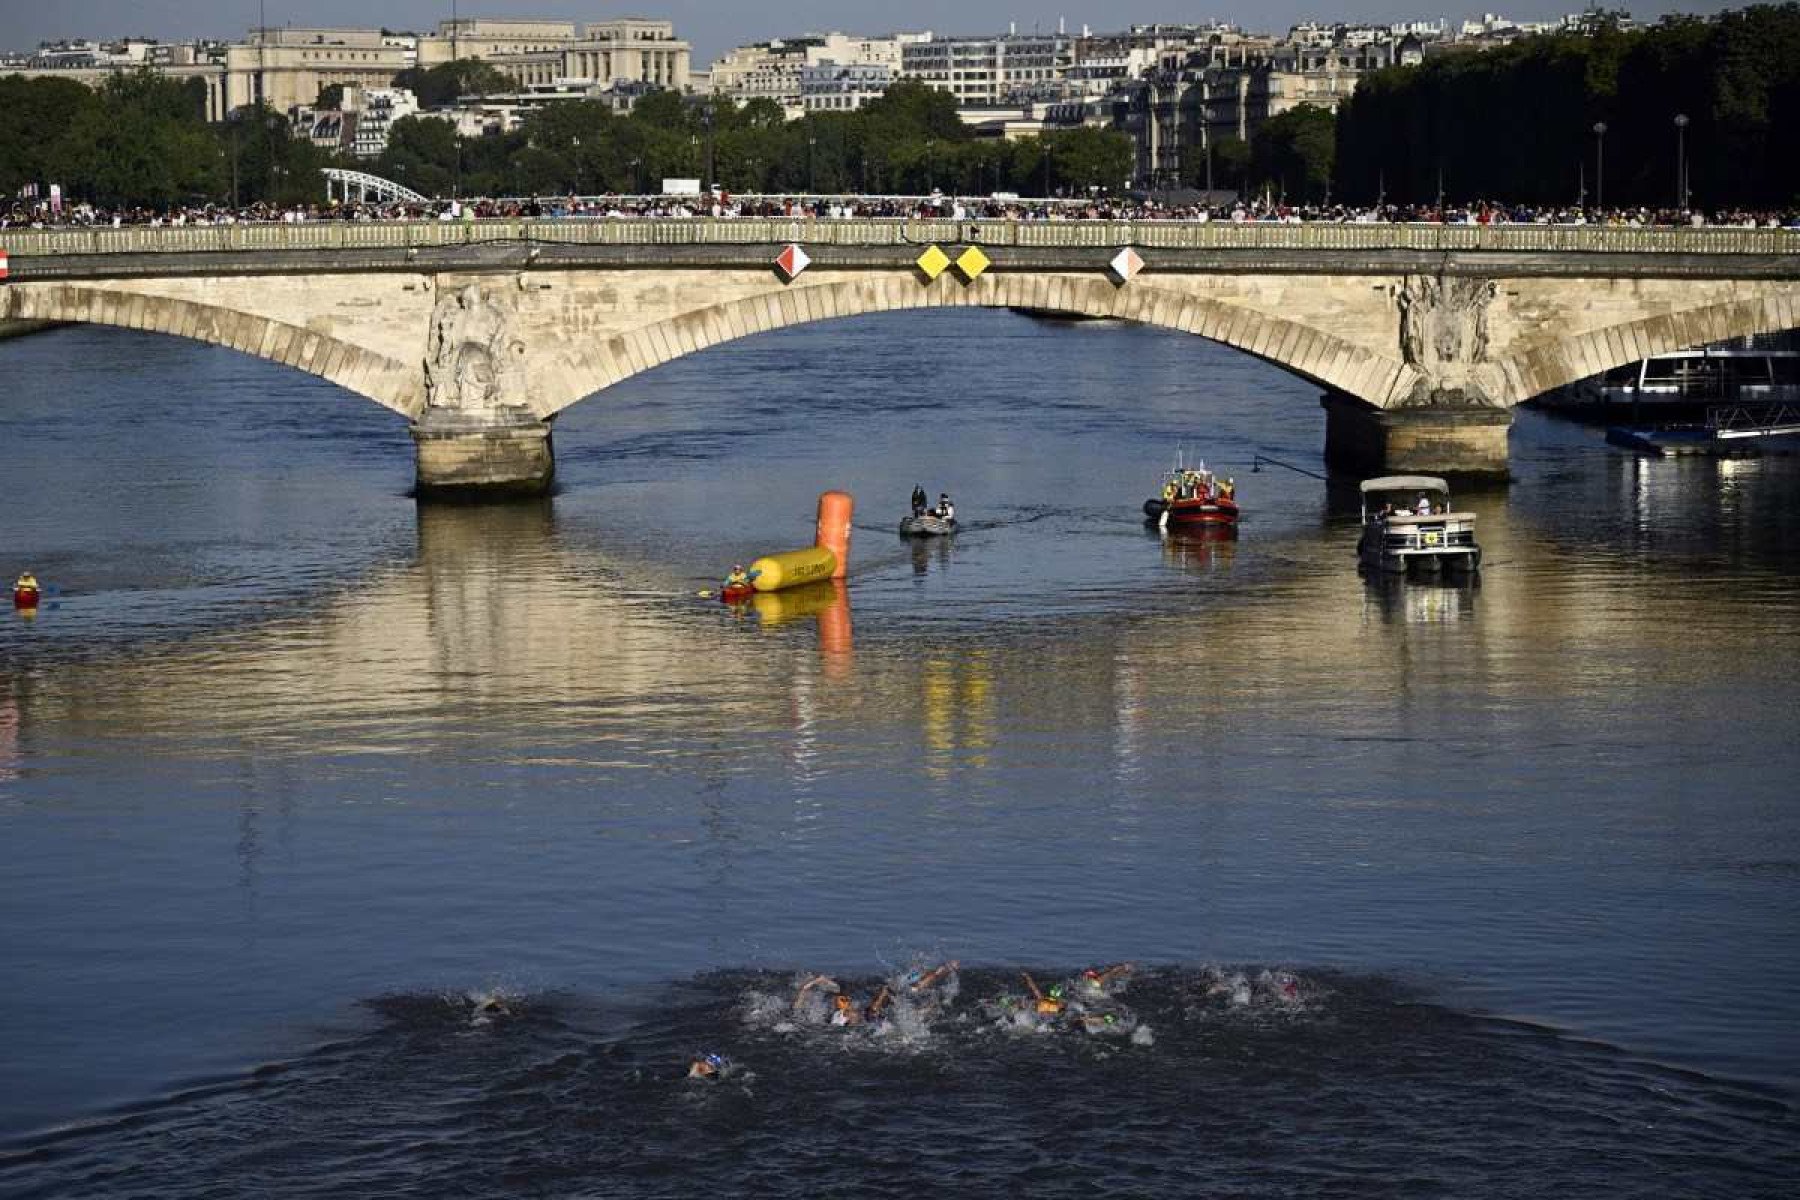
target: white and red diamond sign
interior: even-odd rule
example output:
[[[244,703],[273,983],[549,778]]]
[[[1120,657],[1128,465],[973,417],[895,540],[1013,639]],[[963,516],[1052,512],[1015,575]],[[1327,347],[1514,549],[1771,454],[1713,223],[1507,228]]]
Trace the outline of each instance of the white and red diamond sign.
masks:
[[[789,282],[795,279],[810,265],[811,260],[799,244],[788,244],[778,255],[775,261],[776,267]]]
[[[1127,283],[1145,267],[1144,260],[1129,246],[1122,249],[1109,263],[1110,269],[1121,283]]]
[[[0,250],[0,280],[6,279],[8,275],[8,256],[4,250]]]

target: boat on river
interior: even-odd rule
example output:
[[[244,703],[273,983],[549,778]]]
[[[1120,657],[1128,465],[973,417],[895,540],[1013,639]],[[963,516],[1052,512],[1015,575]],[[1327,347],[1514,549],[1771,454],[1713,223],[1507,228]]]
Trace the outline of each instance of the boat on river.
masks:
[[[35,576],[28,572],[17,578],[13,590],[13,603],[18,610],[36,609],[40,603],[41,591]]]
[[[899,532],[902,536],[917,537],[948,536],[957,532],[958,526],[955,517],[943,517],[931,512],[926,512],[903,518],[899,525]]]
[[[1479,568],[1482,553],[1474,538],[1475,514],[1454,511],[1445,479],[1427,476],[1390,476],[1369,479],[1360,483],[1362,530],[1358,545],[1359,566],[1363,569],[1433,579],[1446,573],[1471,577]]]
[[[1626,416],[1633,426],[1696,418],[1719,406],[1750,409],[1800,404],[1800,335],[1789,333],[1654,355],[1553,390],[1537,401],[1544,408],[1575,417],[1614,422]]]
[[[1148,521],[1164,528],[1219,527],[1236,528],[1240,511],[1235,500],[1235,483],[1230,480],[1221,481],[1202,463],[1196,468],[1188,468],[1179,464],[1164,476],[1160,497],[1145,501],[1143,509]]]

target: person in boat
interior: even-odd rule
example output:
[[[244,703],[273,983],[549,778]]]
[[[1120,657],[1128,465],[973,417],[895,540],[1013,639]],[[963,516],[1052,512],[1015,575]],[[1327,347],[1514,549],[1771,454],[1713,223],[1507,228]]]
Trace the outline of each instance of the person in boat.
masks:
[[[1427,516],[1431,515],[1433,508],[1431,500],[1429,496],[1421,494],[1418,498],[1414,511],[1418,516]]]
[[[742,564],[735,564],[722,583],[722,589],[749,587],[754,576],[745,570]]]
[[[17,577],[14,589],[15,593],[37,594],[40,590],[40,586],[34,574],[28,571]]]
[[[948,493],[940,493],[938,504],[934,511],[934,515],[945,521],[953,521],[955,517],[954,506]]]
[[[912,514],[915,518],[924,515],[928,506],[928,496],[922,485],[915,485],[911,498],[911,506]]]
[[[1172,479],[1166,482],[1162,491],[1162,499],[1165,505],[1171,503],[1177,498],[1178,490],[1176,482]]]
[[[1220,499],[1227,500],[1234,500],[1235,488],[1234,480],[1229,477],[1218,487],[1218,495]]]

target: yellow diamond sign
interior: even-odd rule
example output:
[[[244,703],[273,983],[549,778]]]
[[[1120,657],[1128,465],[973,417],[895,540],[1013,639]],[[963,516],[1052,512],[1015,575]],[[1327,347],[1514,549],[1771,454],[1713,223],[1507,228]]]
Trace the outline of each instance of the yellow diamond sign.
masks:
[[[951,265],[951,260],[938,246],[932,245],[916,259],[916,264],[929,280],[934,280]]]
[[[973,281],[991,265],[991,260],[979,247],[969,246],[956,260],[957,267],[969,281]]]

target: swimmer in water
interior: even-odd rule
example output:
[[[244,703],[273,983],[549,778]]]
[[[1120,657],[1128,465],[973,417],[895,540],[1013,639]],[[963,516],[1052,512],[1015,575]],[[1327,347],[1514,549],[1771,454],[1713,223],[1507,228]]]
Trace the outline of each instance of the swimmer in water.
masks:
[[[1129,962],[1124,962],[1103,970],[1088,969],[1083,972],[1077,983],[1080,993],[1086,997],[1099,998],[1108,996],[1111,983],[1127,976],[1135,970],[1135,965]]]
[[[958,970],[959,962],[951,960],[929,971],[918,969],[908,972],[901,981],[909,995],[920,996]]]
[[[832,1011],[828,1020],[833,1026],[848,1027],[865,1024],[878,1025],[885,1022],[884,1010],[892,999],[891,990],[884,985],[873,1000],[867,1005],[859,1005],[854,998],[841,991],[832,997]]]
[[[1033,1009],[1040,1018],[1054,1019],[1062,1015],[1065,1010],[1064,989],[1060,984],[1052,986],[1047,993],[1041,990],[1028,972],[1020,972],[1033,998]]]
[[[694,1058],[690,1062],[685,1078],[710,1082],[717,1082],[724,1077],[730,1066],[729,1060],[720,1055],[709,1053]]]
[[[1084,1031],[1092,1036],[1128,1036],[1138,1027],[1138,1021],[1135,1015],[1128,1010],[1121,1008],[1116,1010],[1084,1012],[1080,1017]]]
[[[471,1025],[487,1025],[497,1018],[513,1015],[512,1010],[499,993],[473,997],[470,1018]]]

